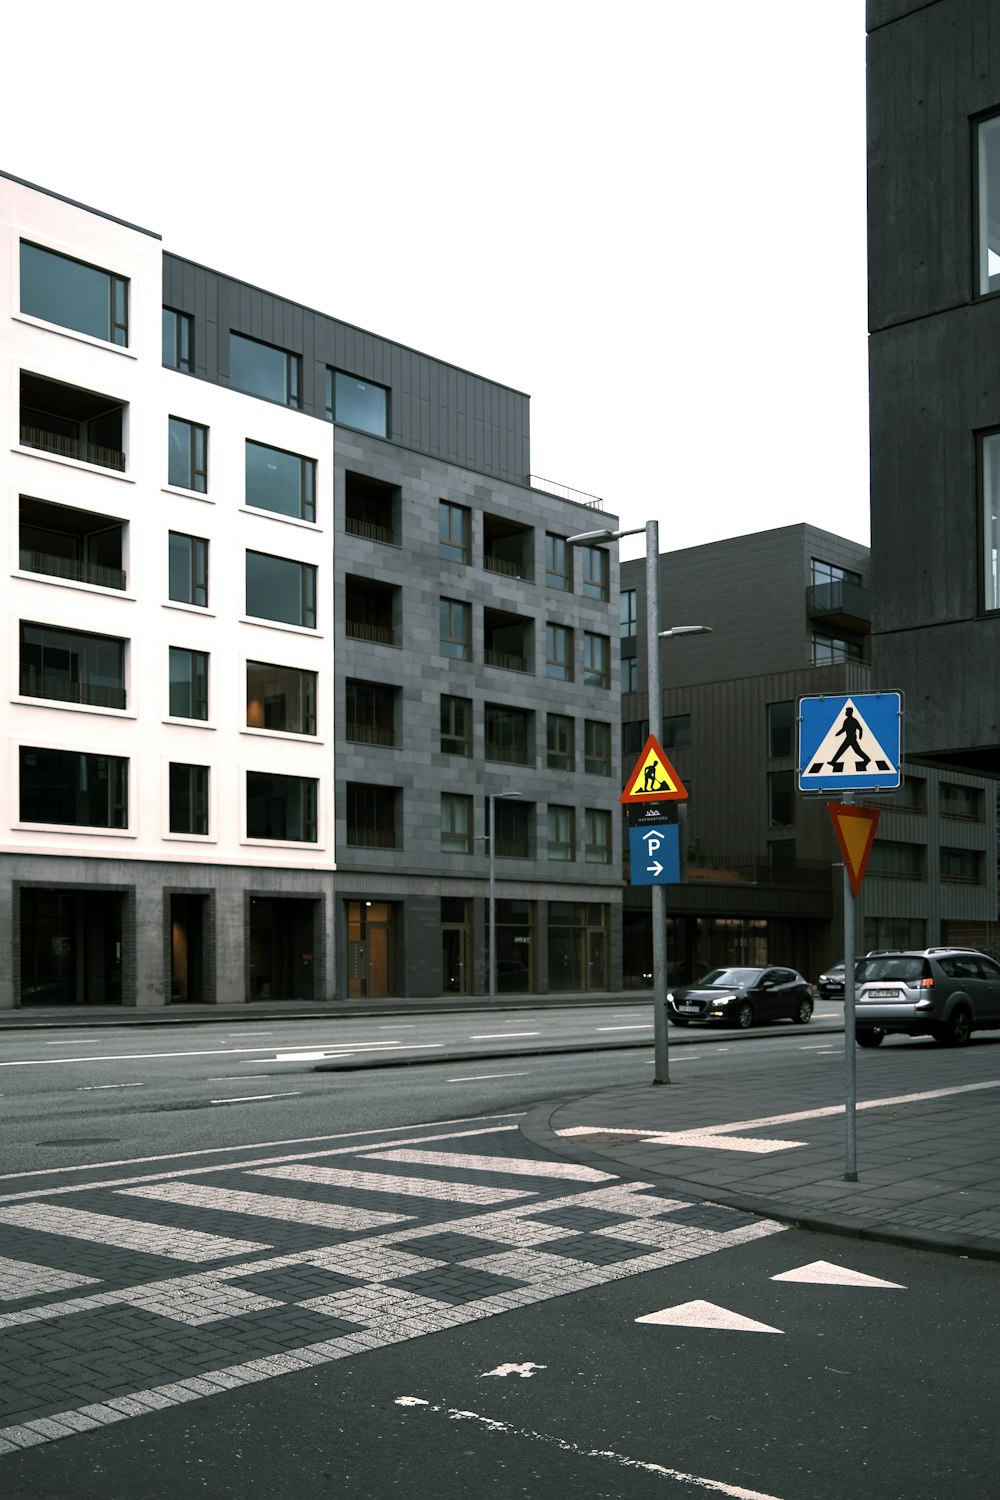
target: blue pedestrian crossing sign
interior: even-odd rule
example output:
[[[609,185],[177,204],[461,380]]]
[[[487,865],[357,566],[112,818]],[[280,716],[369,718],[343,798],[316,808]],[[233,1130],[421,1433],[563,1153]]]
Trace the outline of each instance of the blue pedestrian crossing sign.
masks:
[[[798,786],[800,791],[835,792],[858,790],[871,792],[897,789],[901,781],[902,694],[894,692],[804,697],[799,700],[799,745]]]

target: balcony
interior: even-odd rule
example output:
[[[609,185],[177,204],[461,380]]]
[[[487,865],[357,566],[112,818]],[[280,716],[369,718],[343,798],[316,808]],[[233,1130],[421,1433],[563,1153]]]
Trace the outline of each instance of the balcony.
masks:
[[[348,575],[345,580],[345,633],[350,639],[381,646],[394,646],[400,624],[396,618],[400,605],[401,590],[395,586],[381,584],[373,580]]]
[[[484,535],[483,540],[484,552],[483,563],[486,570],[504,577],[526,581],[533,581],[533,528],[512,522],[506,518],[486,513],[483,518]]]
[[[393,545],[399,542],[401,491],[399,487],[373,478],[348,471],[345,475],[345,529],[347,534],[384,545]]]
[[[870,631],[871,621],[870,591],[863,586],[846,580],[834,581],[810,586],[807,590],[807,611],[810,619],[865,635]]]
[[[19,506],[19,565],[22,570],[47,576],[122,591],[126,586],[126,575],[122,566],[124,524],[112,518],[21,496]]]
[[[117,472],[124,472],[126,465],[123,436],[125,407],[110,397],[21,372],[20,385],[20,444],[41,452],[94,465]]]
[[[19,690],[23,696],[96,707],[123,710],[126,706],[126,695],[123,687],[71,680],[55,675],[40,672],[33,667],[22,665],[20,669]]]
[[[487,665],[507,670],[525,673],[531,671],[533,655],[532,621],[511,613],[487,608],[484,612],[484,659]]]

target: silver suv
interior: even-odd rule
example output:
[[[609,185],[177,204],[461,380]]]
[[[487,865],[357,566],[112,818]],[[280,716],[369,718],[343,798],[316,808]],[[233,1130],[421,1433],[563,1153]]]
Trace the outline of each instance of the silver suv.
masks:
[[[855,1015],[857,1045],[877,1048],[887,1034],[930,1035],[941,1045],[956,1046],[966,1045],[973,1030],[1000,1028],[1000,964],[975,949],[944,946],[913,950],[891,950],[870,953],[857,963]]]

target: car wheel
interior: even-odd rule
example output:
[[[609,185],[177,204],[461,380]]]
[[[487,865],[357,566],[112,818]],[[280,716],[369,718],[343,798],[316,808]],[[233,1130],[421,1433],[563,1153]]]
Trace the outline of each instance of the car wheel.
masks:
[[[747,1000],[743,1000],[737,1009],[735,1015],[735,1024],[740,1029],[748,1029],[752,1027],[754,1022],[754,1012],[752,1004]]]
[[[669,1020],[672,1025],[682,1027],[689,1025],[689,1019],[685,1017],[678,1017],[670,1014]]]
[[[934,1040],[943,1046],[955,1047],[967,1045],[970,1039],[972,1029],[970,1012],[963,1006],[959,1006],[953,1013],[949,1021],[936,1028],[933,1034]]]
[[[885,1036],[885,1032],[877,1028],[858,1029],[855,1035],[856,1045],[865,1048],[874,1048],[880,1046]]]
[[[803,998],[799,1003],[792,1015],[791,1019],[797,1024],[807,1024],[810,1020],[813,1013],[813,1004],[811,1000]]]

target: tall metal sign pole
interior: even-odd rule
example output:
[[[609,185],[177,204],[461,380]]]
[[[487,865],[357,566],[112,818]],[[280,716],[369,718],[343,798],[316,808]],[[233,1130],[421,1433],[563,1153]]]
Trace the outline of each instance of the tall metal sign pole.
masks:
[[[652,518],[646,522],[646,594],[648,734],[658,742],[661,736],[662,706],[659,639],[660,607],[658,521]],[[654,883],[651,894],[652,954],[654,1021],[654,1084],[669,1083],[669,1054],[667,1008],[667,951],[666,896],[663,884]]]
[[[845,1181],[857,1182],[855,991],[856,987],[856,903],[870,855],[879,818],[878,810],[854,805],[855,791],[884,792],[898,789],[901,782],[901,746],[902,696],[896,692],[801,698],[799,702],[799,756],[798,783],[800,791],[835,792],[843,800],[827,805],[843,858],[843,911],[845,986],[844,1006],[846,1151]]]

